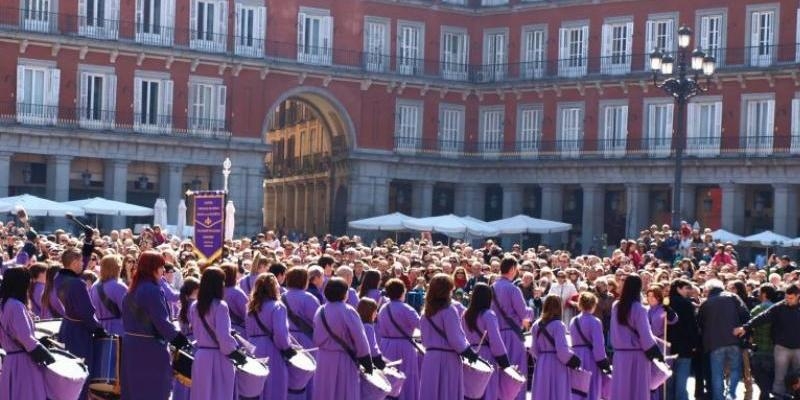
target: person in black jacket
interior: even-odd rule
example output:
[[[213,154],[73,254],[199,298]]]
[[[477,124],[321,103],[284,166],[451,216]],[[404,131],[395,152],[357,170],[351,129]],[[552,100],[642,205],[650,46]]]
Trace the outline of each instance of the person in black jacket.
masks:
[[[667,399],[688,400],[687,384],[691,369],[692,358],[698,348],[699,336],[695,308],[693,304],[688,298],[692,291],[691,283],[684,279],[676,279],[671,283],[669,292],[670,306],[678,316],[678,321],[667,330],[667,338],[671,346],[670,352],[678,356],[673,365],[673,377],[669,380],[667,388]]]

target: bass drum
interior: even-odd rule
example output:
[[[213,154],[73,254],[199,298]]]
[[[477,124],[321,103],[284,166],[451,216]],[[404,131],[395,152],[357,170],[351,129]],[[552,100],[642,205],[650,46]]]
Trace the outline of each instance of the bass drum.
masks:
[[[173,351],[173,359],[172,366],[175,379],[183,385],[190,388],[192,384],[192,369],[194,358],[193,354],[190,353],[183,349]]]
[[[110,336],[112,337],[95,339],[93,346],[93,357],[90,370],[91,374],[89,378],[89,389],[99,393],[108,393],[120,395],[120,380],[121,342],[119,336]]]

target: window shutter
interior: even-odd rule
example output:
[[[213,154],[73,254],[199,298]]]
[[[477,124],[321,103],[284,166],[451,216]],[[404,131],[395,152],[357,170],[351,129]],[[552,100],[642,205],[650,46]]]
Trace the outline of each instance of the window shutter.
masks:
[[[656,106],[652,104],[648,106],[648,118],[647,131],[644,136],[648,139],[650,145],[652,148],[653,143],[652,143],[656,133]]]
[[[701,50],[705,52],[709,52],[710,19],[710,16],[703,16],[700,21],[699,44]]]
[[[254,28],[254,36],[256,40],[256,47],[263,48],[265,39],[267,35],[266,29],[267,29],[267,7],[257,7],[256,11],[257,11],[255,20],[257,21]]]
[[[670,105],[665,106],[665,115],[666,113],[665,120],[665,138],[671,138],[674,136],[673,127],[673,108],[672,104],[668,104]]]
[[[162,104],[162,112],[164,124],[169,125],[171,122],[171,118],[173,114],[173,80],[164,80],[160,82],[162,87],[163,86],[161,102]]]
[[[759,26],[760,12],[752,12],[751,15],[751,34],[750,46],[757,47],[759,43]]]
[[[676,45],[674,35],[675,21],[669,18],[666,25],[666,36],[665,45],[667,52],[672,52],[676,49]]]
[[[712,136],[717,139],[721,138],[722,113],[722,102],[714,102],[714,122]]]
[[[168,38],[170,42],[174,39],[175,23],[175,0],[164,0],[164,6],[162,9],[162,19],[161,23],[163,26],[159,31]]]
[[[190,24],[189,28],[190,32],[190,39],[198,39],[197,35],[198,27],[198,22],[197,18],[198,10],[198,0],[190,0]]]
[[[646,23],[646,31],[645,50],[645,54],[649,54],[656,50],[661,50],[655,48],[656,44],[655,37],[655,22],[649,19]],[[649,64],[649,59],[645,61]]]
[[[214,39],[214,41],[220,43],[223,51],[226,46],[227,37],[228,15],[228,5],[227,0],[223,0],[218,2],[217,21],[217,26],[218,30]]]
[[[298,52],[298,56],[307,52],[305,45],[305,32],[306,14],[301,12],[302,13],[298,13],[298,36],[297,40]]]
[[[87,7],[86,0],[78,0],[78,9],[79,23],[79,27],[82,28],[86,26],[87,24]]]
[[[687,121],[694,121],[698,123],[688,123],[686,129],[687,135],[686,133],[687,138],[698,138],[706,134],[698,129],[700,125],[700,119],[702,115],[700,111],[701,108],[698,103],[690,102],[687,106]],[[704,140],[708,138],[702,138]],[[687,145],[688,148],[688,142]]]
[[[88,98],[89,82],[87,82],[89,78],[89,74],[84,72],[79,74],[79,80],[78,84],[79,92],[79,103],[78,107],[81,119],[85,117],[87,111],[91,106],[89,103]]]
[[[226,93],[227,93],[225,85],[217,85],[217,110],[216,115],[218,127],[219,130],[224,130],[226,125],[225,123],[226,119],[226,101],[227,103]]]
[[[235,45],[246,44],[246,35],[243,29],[244,23],[243,6],[239,3],[235,3],[235,14],[234,18],[235,22],[234,31]]]
[[[627,128],[628,120],[628,107],[629,106],[625,105],[620,107],[620,131],[619,138],[623,143],[627,140],[628,126]]]
[[[119,27],[119,0],[107,0],[105,11],[106,27],[109,31],[109,34],[114,38],[116,38]]]
[[[569,52],[569,30],[565,28],[560,28],[559,55],[559,60],[564,60],[568,58]]]
[[[60,69],[54,68],[49,70],[50,75],[49,79],[49,83],[46,87],[49,94],[45,101],[47,106],[56,107],[59,105],[60,74]]]
[[[765,135],[772,136],[774,129],[774,112],[775,104],[774,100],[766,100],[767,105],[766,126],[764,129],[766,130]]]
[[[16,92],[16,96],[17,104],[24,104],[28,100],[25,96],[24,90],[25,84],[25,67],[21,65],[17,65],[17,69]]]
[[[612,54],[613,32],[613,26],[605,23],[602,27],[602,36],[601,57],[608,57]]]
[[[115,121],[116,98],[116,94],[117,76],[113,75],[105,75],[105,89],[106,93],[105,104],[105,115],[103,119],[111,122]]]
[[[333,41],[333,16],[326,16],[321,19],[320,33],[321,41],[320,46],[321,46],[325,56],[325,62],[330,64],[332,55]]]
[[[465,70],[468,62],[469,56],[469,34],[463,34],[458,36],[461,42],[460,51],[460,56],[458,62],[462,64],[460,68]]]
[[[633,36],[634,26],[633,22],[629,22],[624,26],[626,26],[625,37],[625,51],[628,56],[632,55],[632,48]],[[649,64],[649,59],[648,62]]]
[[[135,18],[136,32],[139,33],[143,32],[142,26],[144,23],[143,9],[144,11],[143,2],[144,0],[136,0],[135,8]]]
[[[587,62],[588,54],[588,32],[589,28],[588,24],[581,27],[580,45],[581,49],[580,58],[581,56],[581,61],[580,65],[585,66]]]
[[[142,107],[142,92],[141,94],[142,79],[137,77],[138,78],[134,78],[134,124],[137,126],[141,119]]]

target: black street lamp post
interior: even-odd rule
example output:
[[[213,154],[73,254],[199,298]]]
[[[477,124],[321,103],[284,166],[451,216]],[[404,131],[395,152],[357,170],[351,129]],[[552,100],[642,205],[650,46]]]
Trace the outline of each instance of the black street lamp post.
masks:
[[[688,99],[696,95],[707,91],[716,66],[714,57],[704,54],[698,47],[691,53],[687,65],[687,52],[691,39],[692,32],[690,28],[683,26],[678,31],[678,60],[677,71],[674,71],[674,59],[668,53],[655,50],[650,54],[650,64],[653,75],[653,82],[655,86],[662,89],[668,94],[674,98],[677,111],[677,120],[674,137],[675,163],[671,217],[671,222],[673,229],[680,229],[680,218],[683,152],[686,144],[685,135],[686,124],[685,113]],[[700,85],[700,73],[706,78],[706,85]],[[664,76],[663,80],[659,82],[659,74]]]

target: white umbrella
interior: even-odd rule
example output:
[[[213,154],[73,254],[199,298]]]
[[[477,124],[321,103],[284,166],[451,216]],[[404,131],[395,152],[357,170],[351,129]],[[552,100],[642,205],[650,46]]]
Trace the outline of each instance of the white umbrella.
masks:
[[[187,208],[184,199],[181,199],[179,203],[178,209],[177,220],[175,235],[183,239],[185,236],[184,232],[186,224],[186,214]]]
[[[348,226],[354,229],[382,231],[395,231],[404,230],[403,221],[416,219],[399,212],[394,213],[349,222]]]
[[[540,234],[547,234],[564,232],[568,231],[572,228],[572,224],[548,220],[534,218],[521,214],[511,217],[489,222],[488,224],[498,229],[501,234],[523,234],[527,233]]]
[[[469,220],[457,216],[452,214],[440,216],[423,218],[403,221],[403,226],[411,230],[436,232],[451,236],[463,237],[469,235],[478,237],[497,236],[498,230],[490,226],[485,226],[475,223],[475,219]]]
[[[90,214],[139,217],[142,216],[152,216],[154,213],[152,208],[144,207],[127,203],[111,200],[99,197],[73,201],[61,203],[81,208],[85,213]]]
[[[784,247],[791,246],[793,239],[784,236],[768,230],[757,234],[745,237],[740,240],[740,244],[765,247],[777,247],[775,246]]]
[[[226,205],[225,210],[225,240],[232,240],[234,235],[235,221],[235,208],[233,202],[229,200]]]
[[[0,213],[5,213],[10,212],[14,210],[14,205],[10,204],[2,203],[0,203]]]
[[[718,229],[718,230],[711,232],[711,236],[714,240],[719,241],[725,243],[730,242],[736,246],[740,241],[744,239],[742,236],[730,232],[723,229]]]
[[[78,207],[41,198],[27,194],[3,198],[0,198],[0,209],[9,206],[13,209],[17,206],[22,206],[30,217],[42,216],[57,217],[62,217],[69,213],[75,216],[81,216],[85,215],[84,211]]]
[[[155,203],[154,208],[154,218],[153,225],[159,225],[163,227],[167,226],[167,206],[166,201],[162,198],[158,198]]]

